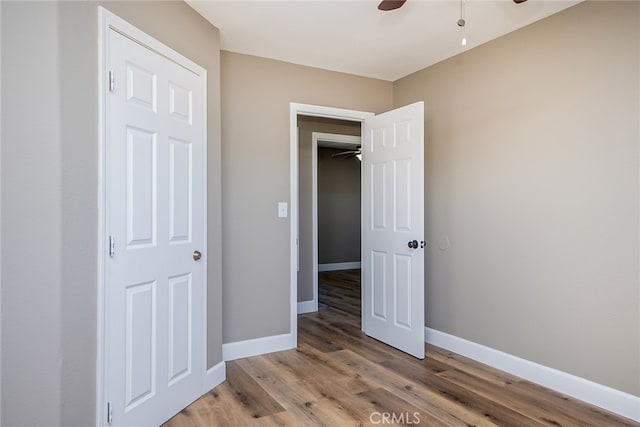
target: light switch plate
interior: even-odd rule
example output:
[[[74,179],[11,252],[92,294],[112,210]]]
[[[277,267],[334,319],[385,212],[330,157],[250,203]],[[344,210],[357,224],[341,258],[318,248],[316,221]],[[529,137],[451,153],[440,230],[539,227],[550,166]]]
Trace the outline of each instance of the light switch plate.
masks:
[[[278,217],[281,218],[286,218],[288,215],[288,203],[286,202],[279,202],[278,205]]]

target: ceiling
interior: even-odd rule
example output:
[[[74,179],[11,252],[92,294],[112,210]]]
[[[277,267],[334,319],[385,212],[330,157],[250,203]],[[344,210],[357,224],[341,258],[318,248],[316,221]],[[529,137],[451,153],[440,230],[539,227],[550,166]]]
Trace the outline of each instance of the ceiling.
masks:
[[[456,23],[460,16],[460,2],[456,0],[410,0],[399,10],[387,12],[377,10],[377,0],[342,1],[328,0],[251,1],[237,0],[186,0],[189,5],[221,30],[221,49],[325,69],[393,81],[553,14],[580,2],[580,0],[531,0],[518,5],[509,0],[464,0],[466,27],[462,30]],[[460,44],[464,34],[468,42],[466,48]]]

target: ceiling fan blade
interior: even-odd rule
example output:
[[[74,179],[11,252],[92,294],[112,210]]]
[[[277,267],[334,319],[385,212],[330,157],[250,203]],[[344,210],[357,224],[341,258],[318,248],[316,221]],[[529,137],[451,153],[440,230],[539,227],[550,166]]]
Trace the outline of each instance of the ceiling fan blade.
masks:
[[[333,158],[345,156],[352,155],[360,151],[351,150],[349,151],[348,151],[332,154],[331,157]]]
[[[514,3],[518,4],[526,2],[528,0],[513,0],[514,2]]]
[[[404,5],[405,1],[407,0],[382,0],[380,4],[378,5],[378,9],[382,11],[389,11],[397,9]]]
[[[331,155],[332,158],[343,157],[343,156],[348,157],[354,156],[360,154],[361,154],[361,149],[359,148],[355,150],[350,150],[337,153]]]

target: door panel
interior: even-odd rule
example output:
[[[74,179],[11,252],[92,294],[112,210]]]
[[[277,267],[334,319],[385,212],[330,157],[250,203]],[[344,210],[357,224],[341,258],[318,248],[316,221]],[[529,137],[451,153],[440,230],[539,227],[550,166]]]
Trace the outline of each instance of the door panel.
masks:
[[[149,399],[155,395],[156,360],[156,345],[155,341],[156,333],[156,281],[138,284],[127,287],[126,292],[127,305],[126,310],[126,353],[125,371],[126,408],[131,409]]]
[[[170,385],[178,381],[184,376],[190,374],[192,368],[191,363],[192,342],[193,338],[191,319],[193,314],[192,305],[192,291],[191,274],[186,274],[170,278],[169,283],[169,335],[170,339],[169,346],[169,383]]]
[[[193,91],[179,86],[174,83],[169,83],[169,94],[170,100],[169,109],[170,109],[169,113],[172,118],[182,120],[188,124],[192,124],[192,109]]]
[[[126,175],[127,179],[126,191],[127,231],[127,242],[129,247],[154,245],[156,240],[157,194],[157,182],[156,171],[157,165],[156,132],[127,127],[126,132],[127,149],[126,153],[127,163]]]
[[[394,219],[395,231],[411,232],[411,222],[412,217],[411,208],[411,159],[402,159],[394,161],[395,185],[395,212]]]
[[[412,256],[404,255],[394,254],[394,294],[395,308],[394,312],[395,316],[395,325],[410,330],[411,328],[411,314],[412,310],[411,303],[411,276]]]
[[[387,286],[386,280],[387,278],[385,273],[386,269],[386,263],[387,253],[380,251],[372,251],[371,261],[372,261],[371,269],[373,273],[371,276],[372,284],[372,291],[371,295],[372,299],[371,306],[372,309],[371,314],[372,317],[376,317],[382,320],[386,320],[387,312],[386,304],[387,302],[386,294]]]
[[[365,120],[363,144],[363,265],[362,272],[363,294],[363,329],[366,334],[420,358],[424,358],[424,253],[420,244],[424,239],[423,193],[424,189],[424,139],[423,135],[424,105],[419,102]],[[408,242],[417,241],[418,248],[410,248]]]
[[[169,238],[172,243],[183,242],[189,242],[191,239],[191,218],[193,214],[191,201],[192,197],[192,144],[187,141],[183,141],[171,138],[169,142],[170,146],[170,152],[169,171],[170,175],[169,182],[170,186],[169,190],[170,228],[170,234]]]
[[[371,208],[372,220],[372,227],[377,230],[382,230],[386,229],[386,215],[387,211],[386,206],[386,164],[381,163],[371,165],[371,180],[372,184],[371,188],[372,210]]]
[[[151,111],[156,112],[157,104],[157,74],[146,70],[132,62],[136,60],[130,57],[126,65],[127,87],[126,98],[128,103],[136,104]]]
[[[205,258],[195,261],[192,253],[204,250],[204,121],[205,101],[203,96],[205,79],[159,54],[110,29],[108,39],[108,69],[114,72],[115,90],[107,93],[107,233],[115,239],[115,254],[107,262],[106,398],[112,402],[113,425],[160,425],[201,395],[204,372],[202,329],[204,313],[202,307]]]

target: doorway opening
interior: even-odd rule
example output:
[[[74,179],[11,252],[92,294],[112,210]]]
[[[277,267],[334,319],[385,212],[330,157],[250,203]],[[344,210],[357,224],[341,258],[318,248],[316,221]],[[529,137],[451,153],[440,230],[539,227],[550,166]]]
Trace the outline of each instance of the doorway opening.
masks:
[[[304,249],[301,244],[301,225],[308,224],[306,229],[311,230],[311,224],[313,219],[311,215],[311,194],[307,194],[307,205],[301,198],[305,195],[300,190],[301,176],[301,159],[309,159],[308,164],[311,165],[311,156],[317,156],[317,150],[311,150],[313,138],[309,142],[305,157],[302,147],[300,122],[307,123],[320,123],[316,130],[346,135],[342,140],[342,144],[349,144],[337,148],[353,148],[358,141],[347,137],[359,137],[362,132],[362,123],[365,118],[374,116],[373,113],[310,105],[292,103],[290,107],[290,156],[291,174],[290,179],[291,221],[290,225],[291,249],[290,257],[291,261],[291,329],[293,337],[293,345],[297,346],[297,319],[299,303],[298,293],[299,289],[298,285],[301,268],[305,269],[305,254],[309,252],[308,260],[313,260],[313,245],[307,245]],[[304,289],[300,289],[301,302],[300,308],[307,311],[316,311],[318,299],[317,282],[317,271],[313,272],[313,262],[306,263],[307,275],[312,284]],[[341,143],[335,137],[324,136],[325,142]],[[316,246],[315,259],[317,260],[318,251]],[[316,134],[316,146],[319,140]],[[311,181],[310,173],[307,181]],[[313,285],[313,277],[317,283]]]
[[[300,253],[299,170],[299,137],[298,120],[302,115],[360,122],[362,139],[362,168],[361,241],[362,249],[361,308],[361,330],[367,335],[406,352],[420,359],[424,358],[424,224],[423,198],[424,194],[424,102],[419,102],[375,115],[353,111],[291,103],[290,111],[291,217],[291,277],[291,320],[292,344],[297,347],[298,272],[300,264]]]
[[[298,116],[299,138],[299,246],[297,283],[298,293],[297,313],[300,314],[317,311],[319,302],[318,274],[323,272],[360,269],[361,261],[361,170],[359,152],[361,141],[361,126],[359,122],[355,122],[304,116]]]

